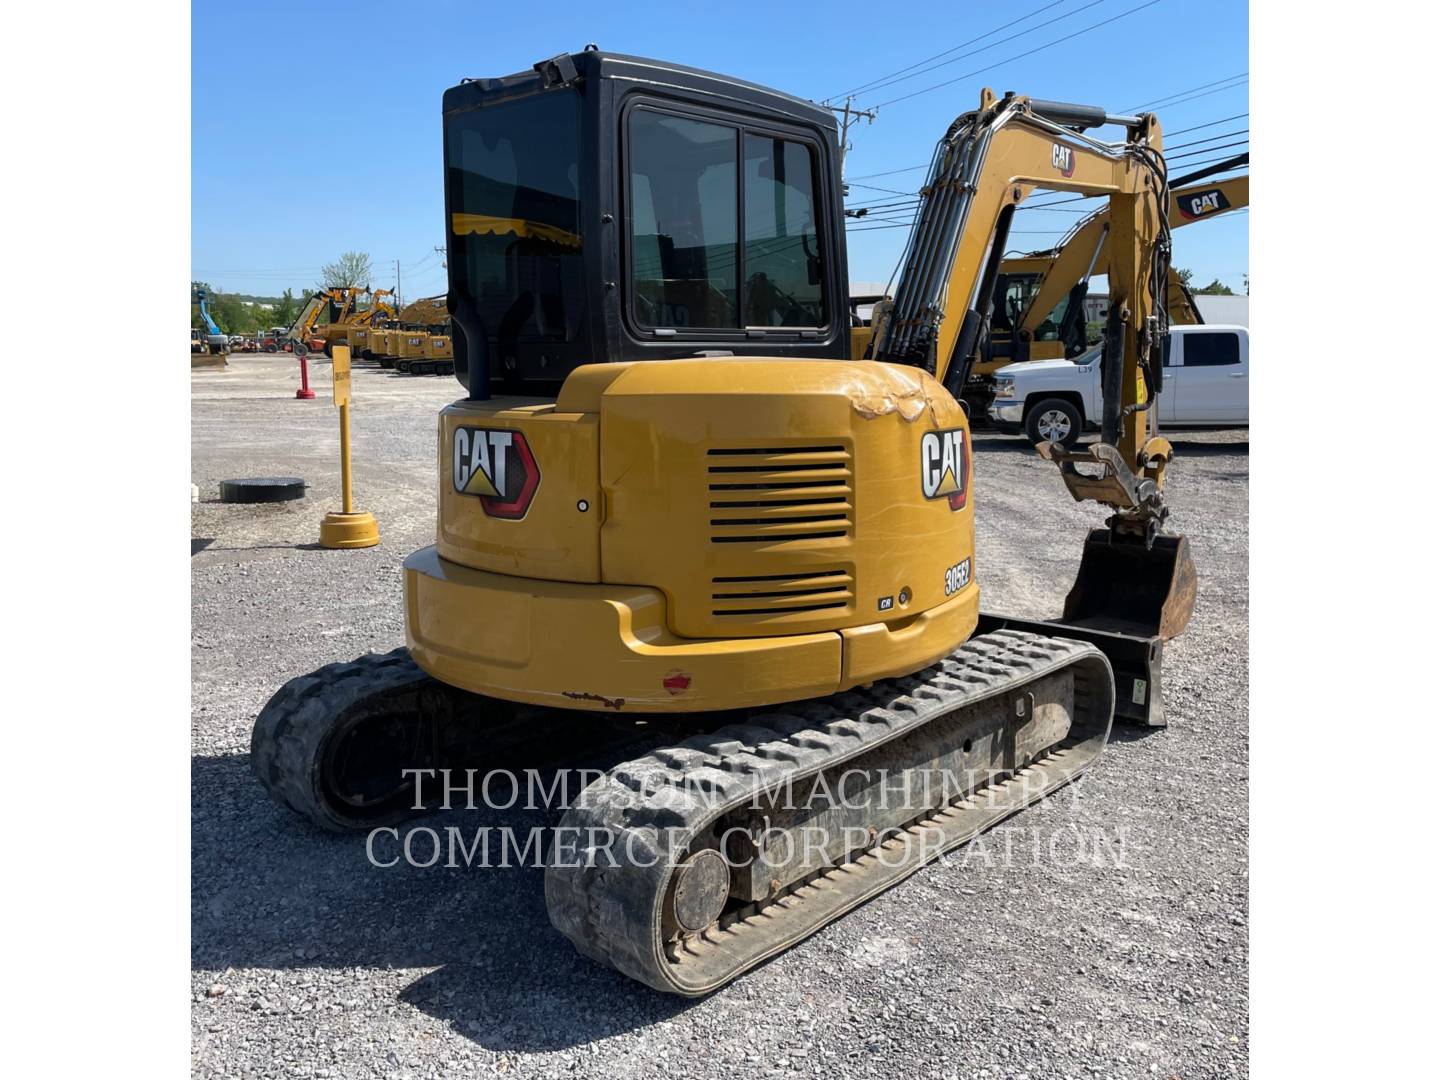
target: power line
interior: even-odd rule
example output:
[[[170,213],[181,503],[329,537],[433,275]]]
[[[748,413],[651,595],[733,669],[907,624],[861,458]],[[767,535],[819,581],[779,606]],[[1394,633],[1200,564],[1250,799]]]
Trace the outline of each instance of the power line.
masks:
[[[1192,169],[1222,162],[1228,160],[1229,155],[1220,155],[1220,156],[1202,161],[1188,162],[1187,167]],[[1237,165],[1235,169],[1248,169],[1248,163],[1245,165]],[[1210,148],[1214,150],[1220,148]]]
[[[1160,0],[1147,0],[1145,2],[1118,14],[1044,44],[965,74],[881,103],[874,107],[879,108],[898,103],[934,90],[963,81],[974,76],[1045,50],[1137,13],[1160,2]]]
[[[1205,90],[1236,79],[1247,78],[1248,70],[1241,73],[1179,91],[1136,105],[1126,107],[1123,111],[1127,113],[1136,113],[1147,110],[1160,105],[1172,98],[1185,96],[1196,91]]]
[[[1248,135],[1249,128],[1224,133],[1207,138],[1166,146],[1164,152],[1167,159],[1174,150],[1203,144],[1238,135]]]
[[[216,274],[225,274],[230,275],[252,273],[302,273],[311,272],[318,268],[313,267],[279,268],[273,268],[245,271],[217,271]]]
[[[865,232],[900,227],[909,227],[912,223],[908,221],[883,225],[864,225],[847,227],[847,233]],[[1039,230],[1010,230],[1010,235],[1038,235],[1051,236],[1062,235],[1070,230],[1064,229],[1043,229]]]
[[[1058,5],[1052,3],[951,49],[888,76],[879,78],[848,93],[873,92],[912,79],[926,73],[957,62],[968,57],[977,55],[1010,41],[1032,34],[1045,27],[1102,3],[1107,0],[1092,0],[1043,23],[981,47],[933,64],[929,63],[1008,28]],[[908,70],[911,74],[901,74]]]
[[[892,189],[863,184],[858,181],[915,171],[928,168],[929,162],[917,165],[861,175],[846,182],[851,186],[902,194]],[[1246,112],[1164,133],[1169,137],[1200,130],[1241,119],[1248,118],[1250,113]],[[1166,149],[1167,154],[1170,150],[1199,144],[1210,139],[1177,144]],[[1248,133],[1248,128],[1238,131],[1212,137],[1212,139],[1219,139],[1233,134]]]
[[[847,209],[845,212],[846,216],[853,217],[869,212],[884,211],[892,211],[898,208],[914,207],[921,200],[917,197],[900,200],[884,201]]]
[[[864,174],[856,179],[864,179],[875,178],[927,168],[927,164],[917,164],[919,165],[868,174]],[[851,179],[850,184],[855,182]]]
[[[845,216],[855,219],[868,218],[873,220],[880,214],[887,213],[891,214],[916,208],[920,203],[919,192],[908,193],[894,192],[907,198],[879,202],[846,209]],[[1088,201],[1102,196],[1074,196],[1047,202],[1020,205],[1017,210],[1040,210],[1076,214],[1085,214],[1087,210],[1062,208],[1059,204]],[[1246,145],[1249,140],[1242,140],[1232,143],[1206,147],[1183,154],[1171,155],[1167,150],[1166,159],[1176,161],[1199,155],[1210,154],[1220,150]],[[1222,157],[1194,163],[1199,166],[1226,159]],[[1197,142],[1208,142],[1213,140],[1200,140]],[[1179,146],[1197,145],[1193,143]]]
[[[861,92],[903,73],[931,62],[959,49],[982,40],[990,35],[1058,5],[1065,0],[1054,0],[1052,2],[994,30],[923,60],[897,70],[879,78],[824,99],[826,103],[839,98]]]
[[[1230,143],[1207,147],[1173,155],[1167,152],[1165,156],[1167,162],[1172,162],[1225,149],[1248,145],[1248,139]]]
[[[918,194],[918,192],[907,192],[894,189],[854,182],[850,180],[849,186],[857,187],[899,195],[908,196]]]
[[[1162,107],[1167,109],[1218,93],[1240,88],[1248,83],[1248,78],[1240,82],[1195,94],[1165,103]]]
[[[1166,133],[1168,135],[1172,136],[1206,128],[1239,119],[1248,118],[1250,113],[1247,112],[1228,117],[1213,121]]]

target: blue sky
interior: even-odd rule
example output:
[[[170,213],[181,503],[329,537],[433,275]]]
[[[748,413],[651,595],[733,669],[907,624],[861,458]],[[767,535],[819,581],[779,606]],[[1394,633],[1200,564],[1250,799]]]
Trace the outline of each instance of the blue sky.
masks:
[[[220,289],[270,295],[315,284],[321,265],[345,249],[369,252],[377,269],[375,285],[393,285],[397,258],[406,297],[444,292],[443,223],[440,157],[440,98],[461,77],[506,75],[591,41],[610,51],[658,57],[737,76],[818,101],[981,39],[929,62],[955,61],[856,97],[857,106],[881,105],[876,122],[856,129],[847,168],[851,207],[897,199],[879,188],[914,192],[924,170],[877,177],[868,175],[923,163],[952,118],[975,105],[982,86],[1122,110],[1205,86],[1198,96],[1155,107],[1167,132],[1248,113],[1248,55],[1247,4],[1228,0],[1021,0],[1016,6],[923,0],[878,7],[872,2],[716,2],[491,4],[458,0],[416,0],[408,5],[264,0],[243,4],[195,0],[192,27],[192,274]],[[1248,212],[1184,228],[1175,234],[1175,264],[1192,270],[1198,283],[1218,277],[1239,292],[1248,266]],[[856,225],[848,234],[851,280],[886,280],[900,252],[907,230]],[[1011,248],[1042,248],[1054,242],[1073,215],[1036,210],[1016,222]],[[1173,151],[1172,176],[1208,159],[1208,147],[1193,145]],[[1166,140],[1172,145],[1248,128],[1244,117]],[[1048,48],[1039,47],[1108,19],[1116,20]],[[903,101],[893,99],[949,80],[959,80]]]

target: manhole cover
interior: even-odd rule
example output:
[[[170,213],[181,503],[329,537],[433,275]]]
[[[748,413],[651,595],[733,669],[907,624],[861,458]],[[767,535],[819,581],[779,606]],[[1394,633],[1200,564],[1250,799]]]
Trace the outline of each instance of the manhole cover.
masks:
[[[221,501],[228,503],[251,503],[296,500],[304,497],[305,483],[301,477],[258,477],[241,479],[223,480],[220,485]]]

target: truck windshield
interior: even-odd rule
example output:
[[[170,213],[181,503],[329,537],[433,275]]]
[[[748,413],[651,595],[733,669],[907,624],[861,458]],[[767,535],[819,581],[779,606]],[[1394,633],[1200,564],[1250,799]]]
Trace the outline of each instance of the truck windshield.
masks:
[[[579,176],[580,117],[577,94],[567,90],[548,92],[450,115],[445,130],[451,283],[462,305],[469,301],[503,352],[508,341],[569,341],[581,326],[584,298],[581,259]]]

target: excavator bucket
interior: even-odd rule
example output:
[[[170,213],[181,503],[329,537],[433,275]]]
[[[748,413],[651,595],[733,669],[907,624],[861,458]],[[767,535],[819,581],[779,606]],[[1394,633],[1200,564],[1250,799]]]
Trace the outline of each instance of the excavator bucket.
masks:
[[[1116,541],[1109,529],[1093,529],[1086,540],[1077,577],[1065,601],[1063,616],[1065,623],[1169,640],[1183,631],[1191,618],[1196,595],[1196,573],[1186,537],[1159,535],[1149,547],[1140,542]]]
[[[1087,537],[1077,578],[1065,601],[1063,617],[1053,620],[1037,621],[981,612],[977,633],[981,634],[1008,628],[1093,643],[1112,665],[1116,690],[1115,718],[1152,727],[1166,726],[1161,689],[1164,642],[1182,632],[1190,619],[1196,595],[1196,572],[1185,537],[1158,535],[1152,545],[1114,540],[1108,529],[1096,529]]]

